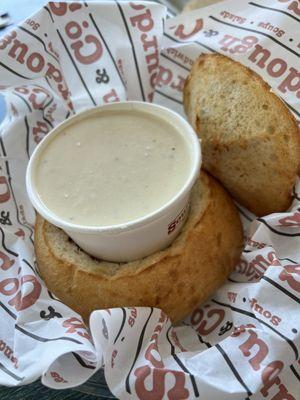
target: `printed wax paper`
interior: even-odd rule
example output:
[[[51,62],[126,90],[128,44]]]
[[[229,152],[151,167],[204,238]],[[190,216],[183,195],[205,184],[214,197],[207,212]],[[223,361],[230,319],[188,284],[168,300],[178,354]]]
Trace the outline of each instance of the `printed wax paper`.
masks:
[[[5,98],[8,110],[0,129],[0,316],[0,384],[12,386],[27,384],[41,377],[44,385],[59,389],[76,386],[84,382],[99,368],[103,368],[109,388],[116,397],[123,399],[177,399],[230,400],[245,399],[300,400],[299,346],[300,342],[300,183],[295,187],[293,203],[287,212],[258,218],[238,205],[245,230],[245,247],[240,262],[224,286],[204,304],[195,305],[195,311],[179,325],[172,326],[168,318],[161,310],[150,308],[125,308],[94,311],[87,329],[80,316],[66,306],[48,290],[39,276],[35,263],[33,242],[35,213],[26,194],[25,173],[29,157],[36,146],[53,127],[74,113],[105,103],[129,99],[152,101],[167,106],[183,115],[182,98],[183,85],[194,59],[201,53],[221,53],[241,62],[262,76],[298,119],[300,110],[299,31],[300,6],[297,0],[261,0],[247,1],[231,0],[173,17],[164,5],[147,2],[111,2],[49,3],[0,40],[0,89]]]

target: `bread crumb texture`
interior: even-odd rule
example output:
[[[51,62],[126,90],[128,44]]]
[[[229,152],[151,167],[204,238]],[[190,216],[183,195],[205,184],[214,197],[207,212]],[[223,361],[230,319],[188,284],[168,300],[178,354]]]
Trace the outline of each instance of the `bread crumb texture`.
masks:
[[[184,107],[189,120],[197,133],[202,139],[203,167],[218,179],[241,204],[259,216],[286,210],[290,204],[293,187],[300,169],[300,135],[297,122],[284,103],[272,92],[270,87],[260,76],[241,64],[223,55],[201,55],[194,63],[189,76],[186,81],[184,92]]]
[[[215,291],[225,280],[237,262],[241,254],[243,239],[241,223],[235,206],[228,194],[213,178],[203,172],[193,190],[191,201],[191,208],[188,220],[179,236],[170,247],[138,261],[120,264],[97,260],[83,252],[63,231],[44,220],[41,216],[37,217],[35,229],[35,248],[39,271],[48,288],[62,301],[83,316],[86,321],[93,310],[125,306],[151,306],[160,308],[168,314],[174,322],[183,318]]]

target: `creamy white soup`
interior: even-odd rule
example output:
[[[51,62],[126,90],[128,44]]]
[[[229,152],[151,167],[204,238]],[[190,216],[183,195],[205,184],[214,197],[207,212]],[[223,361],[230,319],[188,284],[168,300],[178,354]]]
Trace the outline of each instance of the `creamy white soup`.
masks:
[[[107,111],[75,121],[52,139],[42,152],[38,161],[35,179],[37,191],[41,200],[48,209],[65,221],[84,226],[105,226],[126,223],[147,215],[161,208],[178,193],[186,181],[191,170],[191,161],[187,143],[176,127],[147,113],[133,111]]]

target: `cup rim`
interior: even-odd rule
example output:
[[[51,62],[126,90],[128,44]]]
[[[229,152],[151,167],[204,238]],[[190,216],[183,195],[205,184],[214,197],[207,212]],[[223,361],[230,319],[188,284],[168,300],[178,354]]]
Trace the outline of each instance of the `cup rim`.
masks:
[[[118,233],[134,229],[146,224],[154,221],[162,217],[169,208],[183,197],[188,194],[196,180],[200,171],[201,159],[200,140],[192,127],[181,115],[166,107],[152,103],[140,101],[121,101],[102,105],[81,111],[60,123],[45,136],[32,153],[26,171],[26,183],[27,193],[32,204],[38,213],[45,219],[54,225],[66,231],[82,233]],[[191,157],[191,166],[189,175],[182,187],[169,201],[159,208],[151,213],[134,220],[120,224],[100,226],[94,226],[74,224],[66,221],[58,216],[44,205],[39,196],[34,183],[34,173],[40,154],[50,141],[67,127],[83,117],[87,117],[109,109],[117,110],[115,111],[128,109],[146,112],[175,125],[178,130],[182,128],[184,138],[192,144],[188,147]]]

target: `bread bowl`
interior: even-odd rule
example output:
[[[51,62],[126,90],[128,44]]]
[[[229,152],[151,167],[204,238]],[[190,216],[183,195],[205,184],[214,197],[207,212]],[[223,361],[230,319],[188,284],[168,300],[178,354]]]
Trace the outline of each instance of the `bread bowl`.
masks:
[[[226,279],[240,257],[243,240],[241,223],[235,205],[228,194],[217,181],[203,171],[194,187],[192,194],[190,215],[181,233],[171,246],[164,250],[137,261],[120,264],[107,262],[95,259],[85,253],[74,244],[62,230],[50,224],[40,216],[37,216],[35,228],[35,247],[38,269],[47,286],[59,299],[79,313],[87,322],[91,312],[96,309],[101,309],[126,306],[151,306],[160,308],[168,314],[173,322],[179,321],[193,310],[200,303],[210,296]]]

